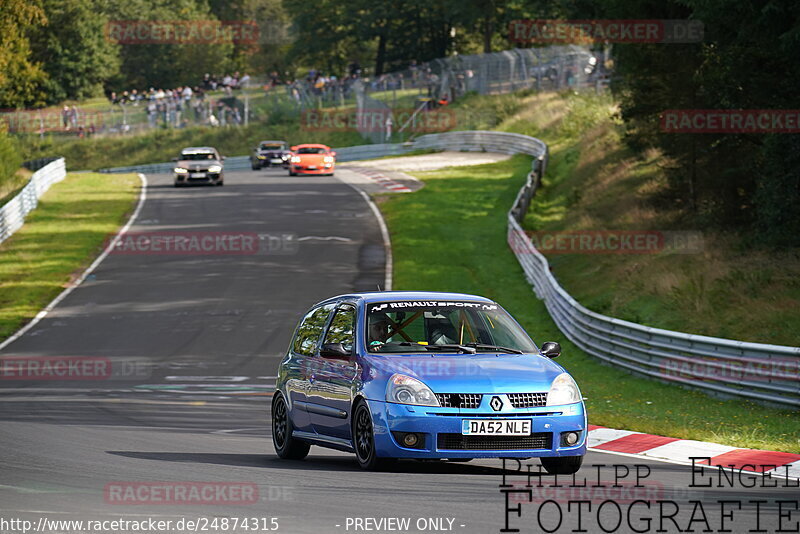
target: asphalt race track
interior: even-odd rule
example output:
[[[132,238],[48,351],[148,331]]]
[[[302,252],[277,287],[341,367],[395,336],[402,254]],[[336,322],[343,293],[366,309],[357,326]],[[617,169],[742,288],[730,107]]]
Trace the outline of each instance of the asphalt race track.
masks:
[[[359,193],[334,177],[288,177],[282,170],[227,172],[225,187],[172,188],[171,176],[150,175],[146,203],[130,231],[132,236],[151,236],[140,248],[110,254],[93,274],[37,325],[3,351],[0,357],[86,357],[108,359],[112,370],[91,380],[2,380],[0,394],[0,517],[30,520],[38,527],[40,520],[195,520],[202,518],[265,518],[267,527],[277,517],[278,532],[296,533],[379,532],[498,532],[505,526],[506,510],[528,494],[509,494],[509,505],[501,487],[503,471],[500,460],[447,463],[402,462],[390,473],[362,473],[351,455],[317,448],[302,463],[277,460],[269,436],[269,406],[277,363],[302,312],[319,299],[348,291],[375,289],[384,282],[384,246],[376,216]],[[688,519],[702,515],[690,501],[700,501],[712,531],[721,531],[720,498],[744,502],[723,525],[735,533],[757,528],[755,506],[745,501],[761,499],[759,526],[770,533],[780,519],[776,500],[797,498],[798,488],[745,488],[753,476],[737,477],[732,488],[692,488],[689,467],[591,451],[578,478],[600,488],[568,488],[569,481],[543,476],[541,489],[533,478],[532,503],[519,504],[520,514],[509,513],[510,527],[533,533],[546,529],[569,533],[577,528],[576,505],[568,510],[568,501],[590,500],[593,510],[583,509],[583,531],[600,532],[595,511],[604,500],[615,501],[599,514],[608,532],[686,531]],[[163,253],[150,244],[154,235],[221,235],[226,232],[254,237],[256,245],[241,251],[219,248],[199,254]],[[200,504],[189,504],[152,489],[195,484],[217,489]],[[153,490],[136,502],[122,500],[115,491],[141,482]],[[673,509],[656,501],[674,501],[679,509],[674,522],[655,519],[648,529],[642,517]],[[409,526],[361,521],[356,518],[410,518]],[[205,528],[172,527],[169,531],[233,531],[207,523]],[[509,463],[508,484],[526,484]],[[699,518],[690,526],[698,533],[707,527]],[[782,524],[788,529],[797,524],[797,512]],[[634,488],[637,463],[639,467],[641,488]],[[61,530],[100,532],[86,527]],[[564,523],[556,530],[560,506]],[[46,524],[40,531],[62,531]],[[0,525],[0,532],[20,531]],[[529,460],[535,473],[539,462]]]

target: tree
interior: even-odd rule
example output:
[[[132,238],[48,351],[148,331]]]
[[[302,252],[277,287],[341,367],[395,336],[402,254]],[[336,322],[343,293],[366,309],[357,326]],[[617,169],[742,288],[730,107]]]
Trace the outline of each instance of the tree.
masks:
[[[120,45],[121,74],[109,84],[116,90],[125,90],[133,88],[145,89],[151,87],[172,88],[184,85],[197,85],[205,73],[224,74],[232,67],[230,59],[234,43],[224,39],[213,42],[169,42],[166,38],[163,42],[152,43],[136,42]],[[207,4],[193,0],[165,0],[156,4],[147,0],[107,0],[103,9],[113,25],[125,26],[133,22],[158,22],[162,27],[173,26],[176,21],[194,22],[198,25],[213,25],[218,21],[210,11]]]
[[[260,72],[275,71],[283,72],[287,66],[287,54],[292,43],[292,36],[290,32],[291,20],[281,0],[210,0],[210,10],[220,21],[240,21],[245,24],[251,24],[257,26],[257,38],[252,42],[234,43],[231,60],[236,69],[243,71],[253,69]]]
[[[25,32],[28,27],[46,24],[46,18],[39,2],[24,0],[0,0],[0,71],[0,108],[15,108],[37,104],[43,102],[43,95],[40,86],[46,78],[44,71],[31,57],[30,44]]]
[[[93,0],[44,0],[44,10],[49,22],[46,27],[36,26],[29,33],[34,57],[50,76],[42,84],[48,103],[57,103],[67,99],[82,99],[102,94],[102,84],[119,72],[119,48],[105,37],[104,30],[108,19],[105,15],[96,12]]]

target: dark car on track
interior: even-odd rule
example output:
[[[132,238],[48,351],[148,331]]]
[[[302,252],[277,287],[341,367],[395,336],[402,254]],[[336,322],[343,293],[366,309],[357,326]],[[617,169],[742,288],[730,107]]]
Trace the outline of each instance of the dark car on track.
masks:
[[[201,184],[223,186],[224,182],[223,158],[214,147],[187,147],[182,150],[180,156],[174,159],[176,164],[173,170],[175,187],[186,185]]]
[[[251,166],[253,170],[258,170],[266,167],[277,166],[281,166],[285,168],[288,166],[291,155],[288,145],[285,141],[273,140],[275,141],[262,141],[253,151],[250,156]]]

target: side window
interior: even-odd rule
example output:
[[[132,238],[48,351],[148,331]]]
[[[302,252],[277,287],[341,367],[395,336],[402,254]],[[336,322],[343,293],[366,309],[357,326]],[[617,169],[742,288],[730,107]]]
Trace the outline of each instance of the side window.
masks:
[[[352,350],[355,343],[354,337],[355,325],[355,309],[351,306],[343,306],[337,310],[331,322],[325,338],[324,343],[341,343],[346,350]]]
[[[295,353],[310,356],[314,354],[318,342],[329,314],[333,307],[333,304],[312,309],[303,319],[297,330],[293,344],[292,349]]]

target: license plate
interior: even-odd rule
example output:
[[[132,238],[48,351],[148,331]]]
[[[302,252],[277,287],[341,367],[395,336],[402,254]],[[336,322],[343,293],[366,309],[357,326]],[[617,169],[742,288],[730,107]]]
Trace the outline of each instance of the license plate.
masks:
[[[205,173],[191,173],[190,177],[195,178],[203,178],[205,177]]]
[[[499,435],[503,436],[520,435],[531,435],[531,419],[499,419],[497,420],[462,420],[462,435]]]
[[[279,158],[274,158],[269,161],[272,163],[282,163],[283,160]]]
[[[307,168],[310,170],[315,170],[318,168],[315,166],[308,166]]]

